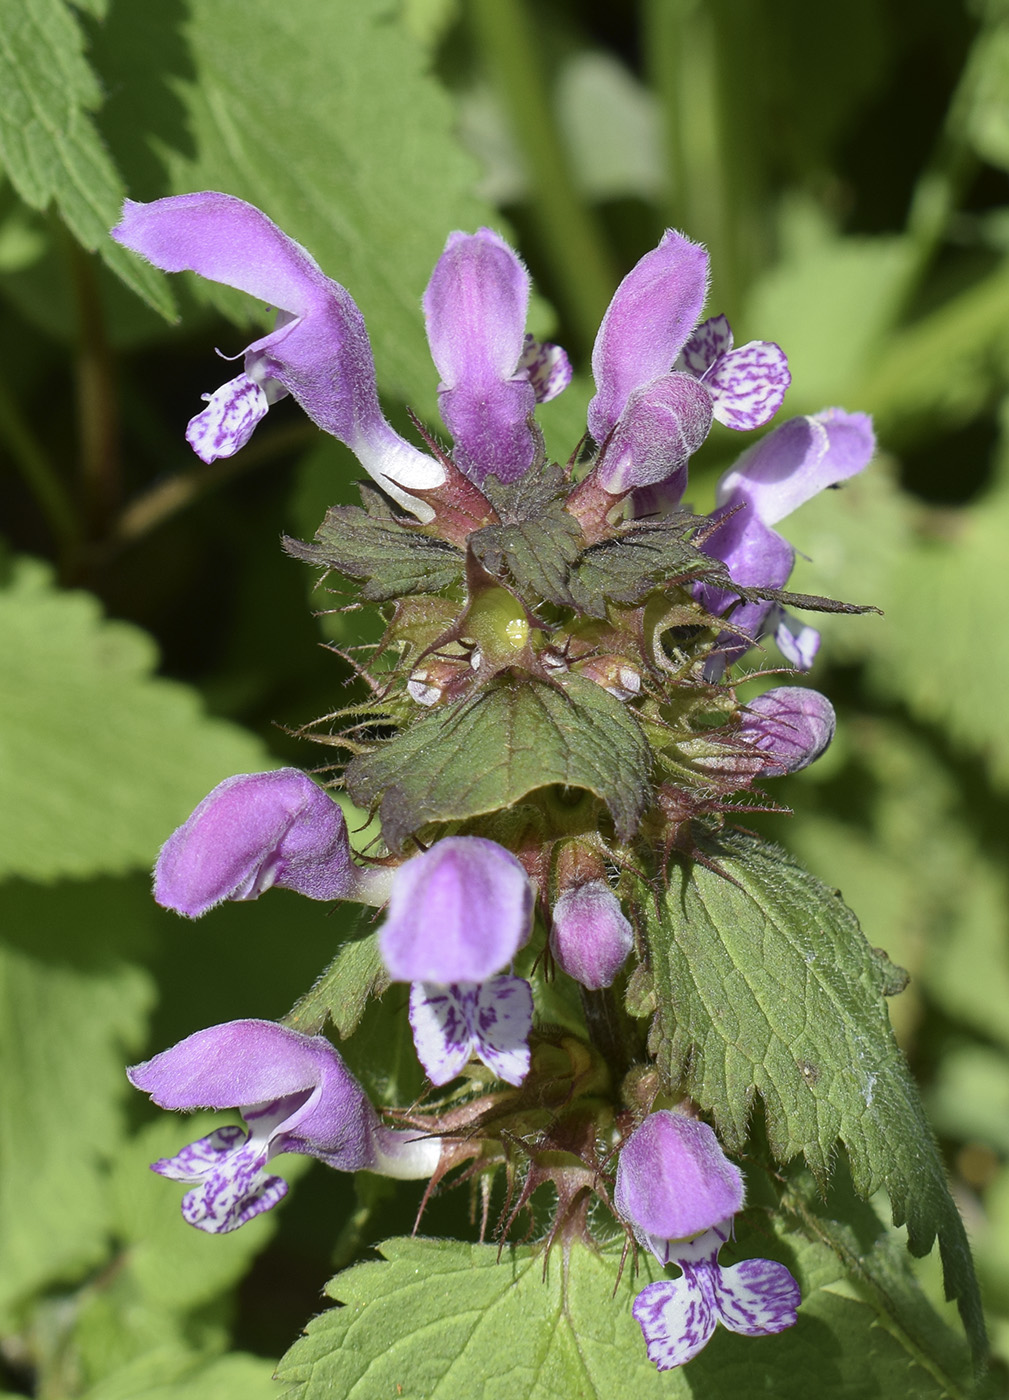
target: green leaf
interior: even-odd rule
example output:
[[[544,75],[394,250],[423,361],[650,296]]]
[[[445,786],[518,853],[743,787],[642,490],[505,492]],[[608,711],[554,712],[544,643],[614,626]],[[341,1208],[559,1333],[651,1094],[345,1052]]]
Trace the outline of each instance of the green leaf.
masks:
[[[347,943],[338,953],[310,990],[297,1003],[285,1019],[285,1024],[307,1034],[315,1034],[322,1030],[327,1019],[331,1019],[341,1038],[348,1037],[357,1029],[371,996],[381,996],[389,984],[378,949],[378,935],[374,932]]]
[[[177,1347],[165,1346],[138,1358],[106,1378],[85,1393],[82,1400],[282,1400],[282,1393],[272,1377],[273,1363],[260,1357],[242,1353],[211,1359]]]
[[[46,566],[24,559],[15,566],[10,586],[0,591],[0,650],[5,658],[0,679],[0,726],[6,797],[0,847],[0,876],[26,875],[45,880],[150,866],[161,843],[216,782],[233,773],[271,766],[269,755],[252,735],[201,713],[199,698],[184,686],[152,677],[157,658],[151,638],[131,625],[103,620],[98,601],[86,593],[54,589]]]
[[[592,545],[585,551],[571,575],[569,586],[576,607],[596,617],[605,618],[607,600],[617,603],[639,603],[654,589],[704,578],[716,584],[727,579],[724,565],[701,554],[687,536],[695,523],[691,517],[673,517],[662,523],[632,526],[614,538]]]
[[[346,286],[362,309],[370,331],[380,384],[424,414],[435,414],[437,377],[425,340],[420,298],[450,230],[502,223],[493,209],[473,196],[479,168],[455,138],[456,114],[450,98],[429,70],[429,54],[402,22],[398,0],[294,0],[278,5],[271,0],[193,0],[184,7],[116,4],[95,46],[96,61],[110,94],[101,124],[139,199],[206,188],[224,190],[253,202],[310,251],[327,274]],[[198,293],[237,319],[248,319],[251,303],[234,293],[204,282]]]
[[[461,1395],[505,1397],[509,1400],[610,1400],[623,1395],[728,1400],[760,1392],[782,1400],[905,1400],[933,1400],[965,1394],[944,1373],[940,1342],[923,1351],[909,1322],[911,1284],[903,1280],[882,1287],[883,1265],[876,1259],[861,1262],[872,1282],[850,1281],[833,1241],[811,1238],[755,1210],[740,1220],[740,1244],[723,1250],[722,1258],[768,1256],[786,1263],[798,1280],[804,1300],[796,1327],[759,1341],[719,1330],[687,1368],[660,1373],[650,1363],[630,1306],[637,1291],[658,1275],[650,1256],[640,1255],[638,1277],[628,1265],[618,1283],[620,1251],[596,1253],[575,1242],[564,1266],[558,1249],[544,1265],[542,1253],[530,1247],[506,1248],[419,1239],[392,1239],[379,1247],[384,1262],[361,1264],[331,1280],[327,1292],[344,1304],[315,1319],[280,1364],[278,1376],[291,1387],[286,1400],[387,1400],[456,1400]],[[913,1300],[916,1317],[930,1316],[921,1298]],[[896,1322],[886,1310],[897,1303],[900,1308]]]
[[[122,930],[143,925],[148,907],[147,891],[120,882],[98,881],[49,889],[8,881],[0,891],[0,1077],[5,1088],[0,1098],[0,1252],[5,1262],[0,1280],[0,1315],[7,1314],[24,1296],[53,1279],[77,1275],[103,1261],[110,1215],[103,1172],[123,1136],[123,1101],[128,1091],[123,1065],[138,1050],[155,989],[150,976],[121,957]]]
[[[802,1153],[819,1180],[826,1181],[837,1140],[846,1148],[856,1189],[865,1197],[885,1186],[898,1224],[907,1222],[911,1252],[927,1254],[938,1234],[949,1294],[957,1300],[975,1350],[983,1350],[983,1322],[966,1236],[913,1081],[892,1035],[882,994],[886,975],[837,892],[827,889],[777,849],[735,834],[711,853],[730,880],[699,864],[674,866],[661,921],[649,913],[649,946],[657,1003],[651,1045],[670,1088],[679,1087],[710,1112],[729,1151],[742,1151],[755,1095],[763,1099],[770,1147],[780,1162]]]
[[[365,483],[359,484],[366,508],[344,505],[329,508],[312,544],[285,538],[283,547],[293,556],[313,564],[338,570],[349,577],[367,579],[359,594],[370,601],[384,601],[414,593],[436,593],[461,579],[464,566],[464,556],[452,545],[423,531],[413,519],[392,510],[381,492]]]
[[[8,0],[0,6],[0,162],[18,193],[29,206],[43,211],[53,202],[75,238],[88,250],[98,249],[106,263],[145,300],[167,317],[174,315],[174,302],[163,275],[125,252],[108,237],[108,230],[118,220],[123,194],[122,181],[89,116],[101,103],[101,89],[83,54],[83,35],[75,17],[62,0]]]
[[[568,570],[578,557],[582,531],[573,517],[558,500],[549,504],[539,518],[485,527],[472,535],[469,542],[474,554],[488,572],[533,603],[546,599],[560,606],[572,604],[567,578]]]
[[[631,837],[647,802],[650,753],[634,716],[602,688],[581,677],[568,676],[562,688],[542,683],[494,684],[458,705],[431,712],[369,754],[354,759],[346,771],[346,785],[355,803],[366,808],[381,800],[382,833],[392,849],[400,849],[409,835],[427,823],[463,820],[509,807],[531,791],[554,783],[589,790],[608,805],[621,840]]]

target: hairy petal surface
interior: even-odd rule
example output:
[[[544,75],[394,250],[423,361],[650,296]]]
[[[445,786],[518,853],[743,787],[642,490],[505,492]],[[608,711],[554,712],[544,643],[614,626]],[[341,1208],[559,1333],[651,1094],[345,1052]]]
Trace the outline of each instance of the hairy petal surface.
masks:
[[[415,982],[411,988],[409,1014],[417,1054],[433,1085],[444,1085],[460,1073],[473,1053],[504,1081],[518,1086],[528,1073],[530,1061],[528,1039],[532,1024],[533,1001],[530,986],[524,979],[500,975],[481,984],[465,983],[442,984]]]

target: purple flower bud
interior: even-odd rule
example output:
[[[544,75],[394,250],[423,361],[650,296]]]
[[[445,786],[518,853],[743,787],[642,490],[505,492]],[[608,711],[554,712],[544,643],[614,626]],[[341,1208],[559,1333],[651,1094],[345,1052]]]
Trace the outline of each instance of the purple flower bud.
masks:
[[[633,929],[605,880],[597,879],[565,890],[553,906],[550,947],[559,967],[588,989],[594,990],[611,986],[633,946]]]
[[[743,713],[739,737],[767,756],[762,776],[773,777],[798,771],[815,761],[829,746],[835,731],[835,713],[829,700],[815,690],[799,686],[785,686],[771,689],[748,703]]]
[[[232,455],[243,446],[271,403],[289,392],[318,426],[346,444],[387,493],[423,519],[432,518],[433,510],[409,495],[409,491],[437,488],[446,480],[443,466],[402,439],[385,420],[379,405],[371,347],[361,312],[346,289],[325,276],[312,257],[257,208],[230,195],[208,191],[164,198],[145,205],[127,200],[112,237],[167,272],[191,270],[208,279],[242,290],[278,309],[275,329],[245,349],[245,372],[209,397],[208,408],[191,421],[186,437],[204,462]]]
[[[351,856],[345,821],[341,808],[303,773],[290,767],[263,773],[232,776],[219,784],[163,845],[155,867],[154,896],[158,904],[194,919],[223,901],[254,899],[275,884],[318,900],[349,899],[380,905],[385,899],[390,876],[387,870],[358,867]]]
[[[735,1214],[743,1205],[744,1187],[739,1169],[726,1158],[714,1132],[707,1124],[677,1112],[662,1110],[651,1114],[630,1136],[619,1154],[614,1200],[618,1213],[630,1222],[639,1241],[653,1251],[662,1264],[666,1262],[668,1241],[690,1239]]]
[[[152,1163],[152,1171],[193,1186],[183,1199],[182,1213],[187,1222],[209,1233],[228,1233],[274,1205],[287,1193],[286,1181],[266,1173],[267,1162],[283,1151],[314,1156],[342,1171],[369,1170],[401,1178],[430,1177],[440,1157],[440,1140],[386,1128],[333,1046],[322,1036],[310,1037],[273,1022],[249,1019],[227,1023],[199,1031],[168,1050],[128,1070],[129,1080],[162,1108],[179,1110],[240,1108],[249,1130],[227,1125],[183,1149],[177,1156]]]
[[[675,477],[680,496],[685,488],[687,462],[704,442],[712,423],[712,402],[709,394],[696,378],[684,373],[671,373],[660,377],[633,392],[596,468],[596,479],[607,492],[617,495]]]
[[[667,230],[658,246],[643,256],[619,285],[606,312],[593,346],[592,369],[597,391],[588,408],[588,429],[597,443],[603,442],[623,415],[633,392],[669,372],[699,317],[707,290],[709,258],[705,249],[674,230]]]
[[[507,966],[530,933],[533,909],[533,891],[525,871],[515,856],[493,841],[478,837],[445,838],[395,870],[387,916],[380,933],[380,951],[393,980],[447,984],[462,982],[482,983]]]
[[[554,346],[540,346],[525,335],[530,276],[513,250],[493,231],[484,227],[475,234],[451,233],[423,297],[431,353],[442,379],[439,395],[442,418],[454,437],[456,465],[478,485],[491,473],[506,483],[520,478],[533,464],[536,442],[529,423],[537,402],[556,396],[571,377],[565,353]]]

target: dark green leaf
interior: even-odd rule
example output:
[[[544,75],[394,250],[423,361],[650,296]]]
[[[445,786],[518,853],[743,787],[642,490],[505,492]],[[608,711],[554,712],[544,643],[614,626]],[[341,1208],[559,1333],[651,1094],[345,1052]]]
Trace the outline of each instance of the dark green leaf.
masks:
[[[590,546],[571,573],[569,585],[575,606],[593,616],[606,617],[606,600],[618,603],[637,604],[656,588],[703,578],[718,586],[727,578],[724,565],[701,554],[689,540],[688,531],[696,521],[673,517],[661,524],[634,525],[613,538]]]
[[[360,1023],[370,996],[381,994],[389,984],[378,950],[377,932],[346,943],[307,994],[300,999],[285,1019],[286,1024],[307,1034],[315,1034],[322,1030],[328,1017],[332,1021],[342,1039],[350,1036]]]
[[[393,512],[379,490],[363,483],[360,487],[366,507],[336,506],[329,509],[313,543],[303,543],[285,537],[284,546],[291,555],[310,563],[336,569],[350,577],[368,580],[361,589],[361,596],[372,601],[383,601],[415,593],[435,593],[457,581],[463,573],[463,555],[450,544],[424,532],[412,518]]]
[[[123,194],[122,181],[96,130],[90,115],[101,103],[101,89],[83,54],[83,36],[76,18],[61,0],[6,0],[0,7],[0,163],[25,204],[42,211],[54,203],[74,237],[88,250],[98,250],[111,268],[152,306],[168,317],[174,315],[174,302],[163,275],[126,252],[108,237],[108,229],[118,220]]]
[[[428,714],[371,753],[357,758],[347,767],[346,784],[355,802],[366,809],[381,799],[382,833],[392,849],[400,849],[409,835],[427,823],[462,820],[506,808],[536,788],[557,783],[594,792],[609,808],[622,841],[632,836],[647,800],[650,753],[634,716],[605,690],[582,677],[567,676],[562,689],[539,682],[491,685],[472,699]]]
[[[573,603],[567,581],[568,570],[578,556],[582,533],[578,523],[559,501],[546,507],[539,518],[516,523],[487,526],[470,537],[470,544],[475,555],[491,575],[512,586],[530,602],[545,599],[561,606]]]
[[[885,1186],[898,1224],[906,1221],[912,1252],[926,1254],[938,1234],[949,1294],[956,1298],[975,1349],[984,1349],[980,1305],[965,1233],[915,1087],[891,1032],[883,997],[887,978],[838,892],[827,889],[777,849],[736,834],[711,853],[730,880],[699,864],[674,866],[662,921],[650,914],[649,943],[657,1004],[651,1043],[668,1083],[679,1086],[710,1112],[729,1150],[742,1151],[755,1093],[763,1098],[770,1146],[781,1162],[802,1153],[818,1178],[825,1182],[838,1139],[847,1151],[856,1188],[864,1197]]]

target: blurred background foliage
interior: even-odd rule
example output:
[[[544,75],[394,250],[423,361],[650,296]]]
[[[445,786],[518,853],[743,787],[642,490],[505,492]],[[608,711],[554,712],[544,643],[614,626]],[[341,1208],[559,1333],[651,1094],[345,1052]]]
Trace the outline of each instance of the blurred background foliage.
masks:
[[[212,353],[237,354],[264,312],[227,290],[145,269],[104,238],[121,201],[216,187],[257,202],[354,293],[369,321],[385,403],[399,426],[408,404],[440,430],[418,299],[448,230],[492,223],[516,239],[539,287],[533,326],[569,347],[579,376],[543,416],[551,450],[566,457],[582,432],[593,331],[618,279],[671,223],[712,249],[711,312],[727,311],[737,336],[779,340],[794,372],[783,416],[835,404],[874,412],[882,451],[866,477],[809,505],[788,525],[803,555],[795,586],[883,607],[885,617],[829,618],[814,681],[839,707],[838,740],[814,769],[774,790],[795,812],[762,824],[847,897],[870,937],[912,974],[890,1012],[925,1095],[977,1253],[997,1358],[1009,1362],[1009,725],[1009,628],[1009,7],[1004,0],[537,0],[76,0],[0,0],[0,471],[0,762],[4,793],[0,872],[0,1394],[95,1400],[273,1396],[272,1363],[319,1304],[322,1282],[382,1233],[410,1227],[415,1196],[311,1168],[282,1210],[221,1241],[180,1228],[175,1193],[143,1169],[186,1131],[128,1098],[121,1065],[212,1021],[284,1014],[346,935],[346,916],[282,893],[187,925],[152,906],[146,874],[161,841],[220,777],[277,763],[322,761],[287,731],[338,704],[349,669],[319,642],[359,640],[370,624],[322,594],[278,546],[281,532],[310,537],[328,503],[351,499],[356,462],[283,403],[236,460],[201,467],[183,441],[184,424],[225,373]],[[417,1080],[411,1052],[378,1010],[351,1052],[372,1090],[409,1095]],[[695,463],[690,496],[701,510],[740,440],[718,428]],[[465,1200],[446,1199],[426,1226],[465,1231]]]

